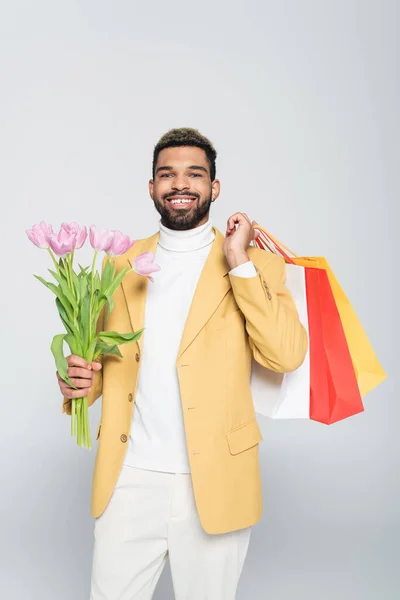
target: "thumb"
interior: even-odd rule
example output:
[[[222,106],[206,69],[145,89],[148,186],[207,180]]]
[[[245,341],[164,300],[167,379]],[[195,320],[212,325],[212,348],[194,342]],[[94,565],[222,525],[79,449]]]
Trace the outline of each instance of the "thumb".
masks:
[[[98,371],[102,368],[102,364],[100,362],[94,361],[91,364],[92,368],[94,371]]]
[[[256,221],[253,220],[252,222],[252,226],[254,230],[254,235],[253,239],[257,239],[259,237],[260,233],[261,232],[257,229],[257,225]]]

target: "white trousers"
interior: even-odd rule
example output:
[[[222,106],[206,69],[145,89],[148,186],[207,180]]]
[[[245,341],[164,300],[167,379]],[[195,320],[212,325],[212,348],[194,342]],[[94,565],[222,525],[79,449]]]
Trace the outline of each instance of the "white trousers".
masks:
[[[247,552],[251,531],[251,527],[222,534],[208,534],[202,529],[196,508],[190,474],[176,474],[139,469],[128,466],[123,466],[111,499],[102,515],[95,520],[94,535],[94,549],[90,600],[148,600],[152,598],[158,580],[162,572],[168,554],[176,600],[234,600],[239,579]]]

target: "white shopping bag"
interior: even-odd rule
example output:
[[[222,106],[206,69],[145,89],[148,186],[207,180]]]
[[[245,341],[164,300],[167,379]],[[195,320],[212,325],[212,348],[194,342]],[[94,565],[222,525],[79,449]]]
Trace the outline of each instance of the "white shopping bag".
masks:
[[[292,419],[297,418],[310,419],[310,359],[309,350],[302,365],[295,371],[283,374],[274,372],[263,367],[253,359],[251,378],[250,382],[255,411],[260,414],[275,419]],[[302,323],[308,332],[308,320],[305,275],[304,267],[290,264],[286,264],[287,279],[285,284],[291,293]]]

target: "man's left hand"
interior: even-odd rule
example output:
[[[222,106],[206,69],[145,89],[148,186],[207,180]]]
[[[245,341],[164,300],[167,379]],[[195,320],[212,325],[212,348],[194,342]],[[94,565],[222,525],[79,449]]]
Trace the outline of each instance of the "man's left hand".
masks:
[[[258,237],[259,232],[254,229],[255,221],[251,222],[246,213],[237,212],[228,219],[225,237],[222,247],[223,252],[231,270],[232,269],[250,260],[247,252],[250,242]]]

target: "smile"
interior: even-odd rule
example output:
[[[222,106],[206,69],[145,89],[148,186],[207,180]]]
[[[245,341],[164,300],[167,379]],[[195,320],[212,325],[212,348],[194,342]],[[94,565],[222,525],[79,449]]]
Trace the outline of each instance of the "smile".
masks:
[[[182,197],[178,198],[174,198],[168,199],[168,202],[174,205],[187,205],[193,203],[196,199],[197,198],[187,197]]]

